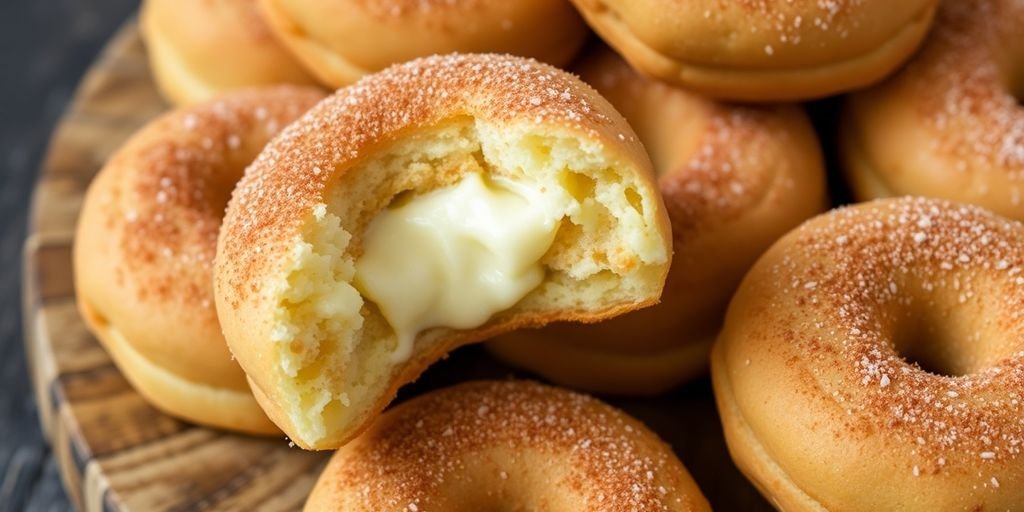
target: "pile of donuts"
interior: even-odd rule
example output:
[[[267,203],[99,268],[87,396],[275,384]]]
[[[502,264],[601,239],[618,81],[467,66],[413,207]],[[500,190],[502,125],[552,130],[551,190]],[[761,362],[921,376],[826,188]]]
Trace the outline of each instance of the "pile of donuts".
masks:
[[[176,108],[146,125],[113,155],[91,184],[82,208],[74,250],[75,280],[81,314],[132,385],[157,408],[188,422],[251,435],[284,436],[303,449],[336,451],[306,503],[306,510],[708,510],[709,504],[671,448],[640,422],[584,393],[657,396],[709,373],[729,453],[742,474],[779,510],[1024,510],[1024,145],[1024,2],[1015,0],[248,0],[144,0],[140,20],[155,82]],[[551,384],[522,380],[464,382],[390,405],[398,390],[459,346],[480,342],[497,358]],[[825,99],[835,112],[812,125],[801,102]]]

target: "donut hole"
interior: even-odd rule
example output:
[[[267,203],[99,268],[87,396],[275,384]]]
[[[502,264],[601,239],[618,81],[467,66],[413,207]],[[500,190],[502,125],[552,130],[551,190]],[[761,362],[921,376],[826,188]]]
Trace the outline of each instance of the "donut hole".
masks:
[[[1015,81],[1015,87],[1011,87],[1011,93],[1015,99],[1017,103],[1018,107],[1024,108],[1024,69],[1018,75]]]
[[[1006,89],[1016,102],[1018,106],[1024,106],[1024,65],[1020,65],[1020,56],[1024,55],[1024,44],[1020,44],[1020,48],[1007,50],[1004,55],[1005,59],[1000,61],[997,66],[1003,79],[1004,85]]]
[[[635,170],[619,170],[620,163],[607,157],[599,144],[582,145],[577,134],[539,130],[533,125],[499,126],[463,116],[407,135],[354,168],[338,171],[338,181],[304,226],[302,239],[295,246],[287,282],[277,287],[276,339],[283,391],[274,394],[296,398],[285,408],[305,446],[336,444],[344,434],[337,428],[352,423],[378,404],[393,380],[409,365],[421,365],[436,351],[439,340],[452,340],[454,330],[480,327],[432,325],[420,331],[411,342],[411,353],[402,356],[407,346],[398,327],[390,325],[382,313],[387,308],[368,299],[356,274],[369,226],[382,212],[441,189],[459,185],[468,175],[505,179],[541,190],[554,190],[567,206],[557,224],[549,248],[539,257],[540,283],[482,322],[501,321],[511,308],[536,314],[555,309],[585,313],[656,294],[650,283],[657,283],[666,255],[657,227],[655,195],[642,196],[645,185]],[[411,246],[412,265],[425,265],[431,255]]]
[[[553,460],[560,460],[549,453],[539,452],[523,446],[516,446],[517,450],[512,450],[507,447],[500,447],[468,453],[459,459],[459,469],[457,474],[448,476],[438,490],[439,495],[457,497],[458,507],[449,502],[436,510],[507,512],[526,510],[572,510],[571,499],[581,500],[581,496],[566,491],[564,487],[550,484],[563,481],[570,476],[559,470]],[[496,461],[516,461],[516,464],[502,464]]]
[[[962,285],[922,294],[914,299],[911,305],[905,309],[896,322],[893,336],[895,349],[907,362],[935,375],[950,377],[967,376],[984,370],[996,364],[999,360],[1012,355],[1011,344],[1005,343],[987,319],[1005,316],[995,301],[976,292],[968,298]],[[967,283],[967,278],[953,277],[948,282]],[[981,290],[980,286],[975,282],[975,288]]]
[[[928,314],[909,321],[896,338],[896,350],[905,361],[931,374],[948,377],[957,377],[967,375],[974,372],[976,368],[976,362],[971,361],[973,356],[964,344],[950,335],[949,331],[943,328],[946,321],[939,318],[928,318]]]
[[[1008,72],[1003,74],[1003,85],[1007,94],[1013,99],[1017,107],[1024,106],[1024,65],[1018,69],[1010,67]]]

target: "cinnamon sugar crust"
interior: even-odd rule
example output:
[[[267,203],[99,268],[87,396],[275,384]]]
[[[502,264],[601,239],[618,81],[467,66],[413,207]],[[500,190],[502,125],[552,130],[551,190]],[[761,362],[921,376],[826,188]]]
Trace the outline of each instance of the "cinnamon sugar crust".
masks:
[[[466,383],[420,396],[385,413],[367,432],[337,452],[321,476],[305,510],[463,510],[491,508],[487,504],[500,503],[503,508],[532,510],[657,511],[709,510],[707,503],[672,450],[639,422],[591,397],[524,381]]]
[[[979,208],[930,199],[908,198],[879,201],[840,209],[812,220],[780,241],[748,275],[733,302],[713,358],[716,392],[732,450],[742,468],[772,496],[786,503],[813,501],[826,509],[842,504],[855,511],[894,502],[919,510],[971,508],[975,503],[1000,509],[1021,498],[1024,433],[1024,227]]]
[[[657,302],[671,254],[668,220],[645,152],[626,122],[598,93],[571,75],[535,61],[510,56],[453,54],[416,60],[373,75],[323,101],[266,147],[234,191],[219,239],[215,284],[218,310],[229,343],[268,414],[303,448],[336,448],[365,428],[401,386],[450,349],[518,328],[568,320],[593,322]],[[380,307],[354,287],[357,259],[363,256],[363,239],[373,219],[396,201],[414,200],[427,192],[452,186],[470,174],[509,180],[561,196],[553,240],[537,263],[544,278],[509,308],[487,314],[485,323],[465,329],[430,324],[399,345],[396,329],[383,317]]]
[[[311,88],[283,86],[241,91],[198,105],[173,111],[147,124],[111,157],[90,186],[85,199],[76,234],[74,257],[76,290],[83,317],[135,387],[151,402],[173,415],[206,425],[265,434],[276,431],[251,397],[243,374],[228,352],[215,311],[212,276],[218,231],[232,188],[266,142],[324,96]]]
[[[986,0],[975,2],[943,1],[934,28],[922,48],[903,70],[878,86],[851,95],[846,102],[840,131],[843,162],[855,195],[862,199],[908,194],[935,197],[976,204],[1017,220],[1024,219],[1024,110],[1018,97],[1024,92],[1024,66],[1020,65],[1024,47],[1018,34],[1024,23],[1024,5],[1015,0]]]

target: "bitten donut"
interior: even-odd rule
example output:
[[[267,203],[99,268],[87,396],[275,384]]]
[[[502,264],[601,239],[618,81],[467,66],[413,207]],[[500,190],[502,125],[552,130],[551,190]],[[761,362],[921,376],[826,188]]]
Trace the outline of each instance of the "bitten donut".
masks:
[[[588,29],[568,0],[259,0],[266,18],[280,39],[325,83],[338,87],[350,84],[367,74],[381,70],[393,64],[434,54],[482,52],[505,53],[538,59],[557,66],[568,64],[588,35]]]
[[[748,274],[731,304],[722,334],[714,346],[712,368],[714,389],[730,452],[739,467],[780,510],[911,511],[962,510],[1019,510],[1024,500],[1024,231],[1024,226],[979,208],[934,199],[902,198],[865,203],[831,212],[806,223],[773,246]]]
[[[897,68],[918,46],[928,30],[938,0],[906,0],[894,2],[883,0],[755,0],[733,1],[711,0],[572,0],[594,30],[636,68],[659,79],[717,98],[750,101],[800,100],[825,96],[875,83]]]
[[[245,432],[269,434],[279,432],[258,406],[247,387],[244,375],[228,352],[214,309],[212,270],[217,235],[232,188],[250,162],[274,134],[322,98],[320,91],[287,86],[236,92],[213,101],[173,111],[146,125],[112,156],[89,187],[81,210],[73,252],[74,275],[79,307],[86,322],[134,388],[156,407],[174,416],[200,424]]]
[[[822,157],[814,131],[803,112],[795,107],[746,108],[725,105],[639,75],[614,53],[602,47],[575,68],[583,80],[591,84],[625,116],[649,151],[673,228],[674,257],[662,299],[659,305],[593,325],[552,325],[540,330],[515,331],[488,344],[493,352],[510,363],[530,369],[555,382],[592,391],[626,394],[659,393],[707,369],[711,344],[720,327],[729,298],[750,266],[776,239],[825,208],[826,196]]]
[[[671,256],[669,224],[646,154],[625,120],[599,94],[570,74],[532,60],[510,56],[453,54],[416,60],[372,75],[321,103],[269,145],[249,169],[230,201],[219,240],[215,282],[218,312],[230,347],[250,379],[252,388],[269,416],[302,448],[335,448],[358,434],[406,382],[455,347],[519,328],[563,320],[593,322],[655,303],[661,293]]]
[[[876,87],[854,94],[847,99],[840,125],[842,159],[851,188],[859,200],[902,195],[923,195],[976,204],[1017,220],[1024,220],[1024,109],[1019,98],[1024,96],[1024,2],[1013,0],[983,0],[967,2],[951,0],[943,3],[933,31],[923,48],[902,72]]]
[[[306,504],[305,512],[382,510],[463,511],[489,510],[628,511],[710,511],[709,505],[686,470],[667,445],[640,422],[593,398],[525,381],[467,383],[421,395],[384,413],[365,433],[337,451],[319,479]]]
[[[151,70],[158,88],[167,99],[176,104],[187,104],[205,100],[231,89],[265,85],[284,84],[313,85],[315,80],[290,53],[276,40],[258,12],[257,0],[144,0],[140,14],[141,33],[146,43]]]

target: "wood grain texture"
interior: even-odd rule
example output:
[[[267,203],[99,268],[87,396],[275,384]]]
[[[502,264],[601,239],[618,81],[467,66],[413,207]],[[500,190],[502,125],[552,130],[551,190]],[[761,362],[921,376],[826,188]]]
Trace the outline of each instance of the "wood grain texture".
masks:
[[[114,38],[88,74],[55,133],[35,194],[29,238],[25,247],[25,304],[27,345],[43,427],[52,442],[68,495],[78,508],[90,511],[266,510],[271,511],[299,510],[327,455],[290,448],[284,439],[259,439],[220,432],[187,424],[160,413],[137,395],[82,323],[75,306],[70,256],[74,226],[85,189],[106,158],[138,127],[167,108],[153,87],[135,26],[130,23]],[[673,446],[714,506],[722,510],[771,510],[733,466],[727,454],[707,378],[667,395],[648,399],[605,399],[645,422]],[[478,347],[466,347],[429,370],[418,382],[403,389],[398,400],[468,379],[523,376],[498,363]]]

